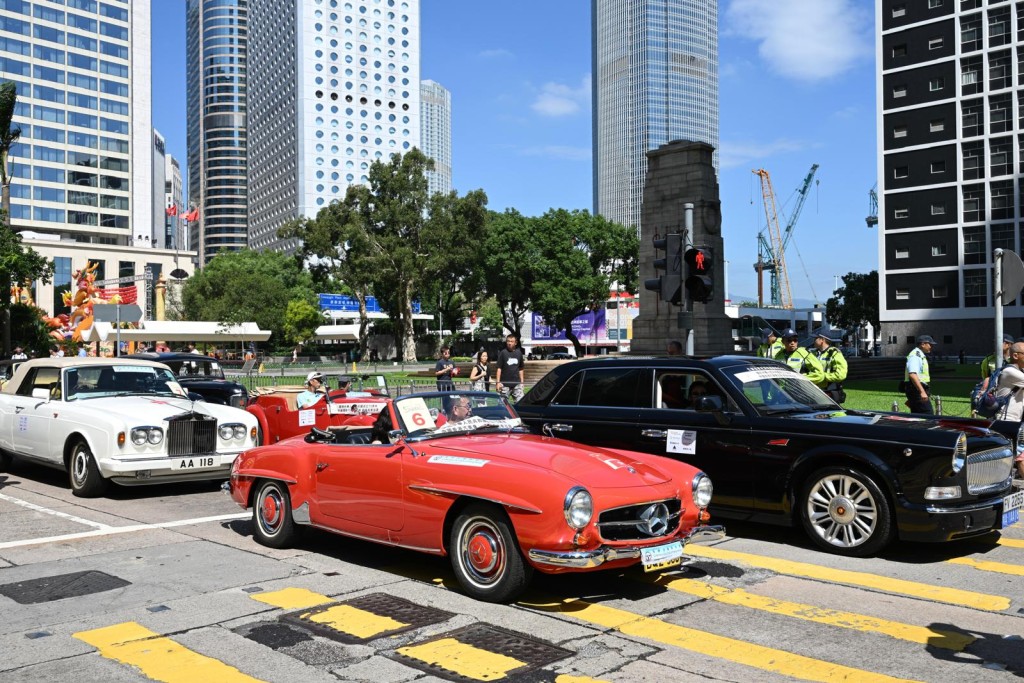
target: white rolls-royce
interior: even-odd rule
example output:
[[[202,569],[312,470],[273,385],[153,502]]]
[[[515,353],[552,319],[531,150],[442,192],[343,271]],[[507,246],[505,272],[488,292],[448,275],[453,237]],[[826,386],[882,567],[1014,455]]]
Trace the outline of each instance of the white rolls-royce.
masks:
[[[241,451],[256,445],[257,419],[242,409],[191,400],[168,367],[152,361],[122,358],[75,358],[36,359],[22,362],[0,393],[0,470],[6,469],[12,457],[66,470],[75,496],[92,497],[103,495],[109,482],[130,485],[228,478],[233,460]]]

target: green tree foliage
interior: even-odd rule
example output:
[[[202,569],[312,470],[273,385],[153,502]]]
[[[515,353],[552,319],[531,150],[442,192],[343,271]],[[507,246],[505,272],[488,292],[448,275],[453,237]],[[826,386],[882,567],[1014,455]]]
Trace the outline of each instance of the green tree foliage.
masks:
[[[826,317],[835,326],[846,329],[857,328],[869,322],[877,332],[879,328],[879,280],[877,270],[866,274],[850,272],[842,277],[843,285],[835,291],[834,296],[826,301]]]
[[[43,320],[47,313],[41,309],[33,305],[21,303],[13,303],[10,310],[12,339],[15,344],[22,346],[23,350],[32,357],[41,357],[47,355],[50,346],[60,342],[49,336],[50,329]]]
[[[293,258],[276,252],[243,250],[236,252],[220,252],[206,266],[195,273],[186,283],[182,292],[182,304],[186,320],[218,321],[227,324],[256,321],[260,328],[272,330],[274,342],[281,343],[284,338],[284,323],[288,302],[303,299],[313,306],[314,294],[310,275],[301,269]]]
[[[324,321],[317,307],[305,299],[294,299],[287,302],[282,329],[286,341],[293,346],[308,343],[315,340],[316,330]]]
[[[498,332],[502,326],[518,338],[522,338],[521,321],[529,309],[535,285],[535,268],[540,258],[540,249],[535,236],[536,220],[522,215],[516,210],[511,208],[502,213],[489,212],[484,248],[485,290],[497,303],[501,318]]]

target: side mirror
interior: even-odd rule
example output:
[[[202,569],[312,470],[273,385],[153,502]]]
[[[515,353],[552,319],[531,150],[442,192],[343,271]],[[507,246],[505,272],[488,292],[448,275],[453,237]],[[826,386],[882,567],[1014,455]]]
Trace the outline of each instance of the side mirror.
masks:
[[[714,395],[706,395],[697,398],[693,407],[697,412],[708,413],[712,413],[720,425],[725,425],[729,423],[730,419],[724,412],[724,401],[720,396]]]
[[[31,393],[32,398],[43,400],[46,401],[50,400],[50,389],[44,388],[34,388]]]
[[[205,401],[204,397],[200,394],[193,392],[187,392],[187,396],[189,400],[194,401]]]
[[[393,444],[395,443],[404,436],[403,430],[399,429],[395,429],[388,432],[388,436],[389,442]]]

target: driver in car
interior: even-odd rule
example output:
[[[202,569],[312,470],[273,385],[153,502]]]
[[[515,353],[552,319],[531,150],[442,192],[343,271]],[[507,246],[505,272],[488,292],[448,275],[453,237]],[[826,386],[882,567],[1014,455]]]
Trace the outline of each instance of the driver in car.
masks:
[[[448,423],[457,423],[471,417],[471,405],[469,399],[464,396],[459,396],[453,403],[449,411],[448,418]]]
[[[296,404],[299,409],[310,408],[318,402],[326,397],[326,389],[323,383],[323,376],[320,372],[313,371],[308,374],[305,383],[306,389],[296,397]]]

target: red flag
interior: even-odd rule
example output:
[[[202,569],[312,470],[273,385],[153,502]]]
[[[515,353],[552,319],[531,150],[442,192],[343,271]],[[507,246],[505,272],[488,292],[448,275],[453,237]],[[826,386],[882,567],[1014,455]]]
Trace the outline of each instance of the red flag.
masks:
[[[183,216],[184,220],[190,222],[197,221],[199,217],[199,211],[198,207],[194,207],[194,208]]]
[[[172,205],[166,209],[166,212],[167,216],[176,216],[178,212],[177,206],[176,205]]]

